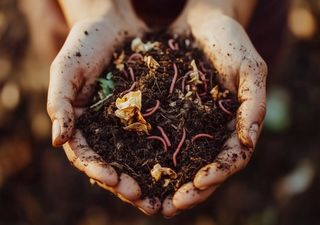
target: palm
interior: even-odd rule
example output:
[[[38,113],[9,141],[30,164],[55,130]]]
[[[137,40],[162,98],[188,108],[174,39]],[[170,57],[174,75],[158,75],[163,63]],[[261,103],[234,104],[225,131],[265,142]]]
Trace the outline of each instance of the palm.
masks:
[[[225,145],[225,147],[217,157],[215,161],[199,170],[193,181],[181,187],[173,196],[166,199],[163,204],[163,214],[166,216],[172,216],[180,211],[193,206],[203,201],[224,181],[231,175],[245,167],[251,156],[260,132],[261,126],[265,113],[265,85],[267,69],[264,62],[254,48],[242,27],[232,19],[226,16],[221,15],[220,17],[204,22],[191,24],[191,32],[200,46],[218,71],[219,75],[218,80],[228,89],[238,96],[240,104],[237,114],[233,133]],[[181,27],[190,27],[179,24],[177,32],[182,33]],[[225,164],[222,171],[221,167],[221,163]],[[175,26],[173,26],[173,32],[175,32]]]

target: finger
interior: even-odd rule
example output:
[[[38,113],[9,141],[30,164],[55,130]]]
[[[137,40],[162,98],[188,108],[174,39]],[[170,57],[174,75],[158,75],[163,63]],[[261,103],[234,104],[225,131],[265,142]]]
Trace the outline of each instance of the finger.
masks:
[[[138,200],[133,203],[134,205],[144,213],[148,215],[153,215],[157,213],[161,207],[161,203],[159,199],[157,198],[146,198],[142,200]]]
[[[131,201],[135,201],[139,199],[141,195],[141,191],[140,187],[136,181],[131,177],[128,175],[124,173],[122,173],[119,179],[119,182],[115,188],[115,190],[120,198],[125,199]]]
[[[247,59],[242,64],[240,70],[240,78],[239,83],[238,98],[241,104],[238,110],[237,115],[237,127],[239,138],[241,143],[249,147],[254,148],[256,144],[258,136],[258,132],[266,113],[266,85],[267,67],[265,63],[262,59],[255,60],[251,60]]]
[[[89,147],[79,130],[77,130],[74,136],[63,146],[66,154],[69,160],[76,168],[85,173],[87,176],[108,186],[113,186],[117,185],[118,181],[118,176],[116,172],[112,167],[104,162],[102,158]]]
[[[181,211],[177,209],[173,203],[173,199],[172,196],[168,196],[163,202],[162,207],[162,212],[161,212],[164,217],[169,218],[170,218],[176,215]]]
[[[105,184],[93,179],[91,179],[90,182],[94,184],[95,183],[97,184],[104,189],[108,190],[109,191],[118,197],[123,201],[132,205],[136,207],[144,213],[148,215],[152,215],[157,213],[161,207],[161,203],[159,199],[157,198],[149,198],[141,199],[134,201],[132,201],[126,198],[122,195],[118,193],[115,187],[106,186]]]
[[[216,158],[214,162],[200,169],[196,175],[193,182],[195,186],[199,189],[203,190],[209,187],[218,185],[225,181],[228,177],[245,167],[249,161],[253,152],[253,148],[248,148],[241,144],[239,140],[236,132],[234,132],[230,138],[226,142],[224,149]]]
[[[205,190],[200,190],[195,187],[192,182],[188,182],[190,183],[185,184],[181,187],[178,190],[174,195],[173,200],[173,204],[176,208],[180,210],[184,210],[192,207],[204,201],[205,200],[216,190],[217,186],[213,186]]]

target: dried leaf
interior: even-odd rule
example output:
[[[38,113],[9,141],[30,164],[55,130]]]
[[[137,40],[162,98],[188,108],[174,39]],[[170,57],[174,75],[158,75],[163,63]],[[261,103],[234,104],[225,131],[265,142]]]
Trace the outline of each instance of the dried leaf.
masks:
[[[162,167],[158,162],[157,164],[155,164],[151,171],[151,176],[156,180],[154,181],[158,181],[160,180],[162,176],[168,176],[172,179],[176,179],[177,177],[177,175],[175,171],[170,168],[166,167]]]
[[[160,67],[160,64],[151,56],[145,56],[144,58],[144,62],[145,62],[149,69],[154,70],[155,70]]]
[[[145,53],[155,48],[159,48],[160,43],[158,42],[151,42],[143,43],[141,39],[139,38],[134,38],[131,43],[131,47],[132,51],[137,52],[141,52]]]
[[[192,70],[192,71],[189,76],[190,76],[191,80],[188,81],[188,83],[191,83],[195,85],[200,84],[202,84],[202,80],[201,82],[200,77],[199,71],[195,62],[195,60],[192,60],[191,64]]]
[[[124,51],[122,51],[118,58],[117,58],[113,61],[116,66],[116,68],[120,71],[122,71],[124,68],[124,63],[125,55]]]
[[[121,98],[117,98],[116,103],[116,107],[120,110],[131,107],[135,107],[139,109],[140,111],[141,107],[141,99],[142,99],[141,95],[141,91],[139,90],[137,91],[132,91],[126,94]]]
[[[130,131],[143,132],[147,134],[149,134],[149,130],[151,129],[151,125],[147,123],[145,124],[140,122],[136,122],[134,123],[133,123],[125,127],[124,126],[124,130]]]
[[[214,101],[220,100],[219,99],[219,88],[217,84],[216,86],[214,86],[210,92],[211,95]]]
[[[151,125],[144,119],[140,111],[141,109],[141,98],[142,100],[141,91],[139,90],[137,91],[133,91],[128,93],[121,98],[117,98],[116,103],[117,110],[115,111],[115,115],[119,118],[120,118],[122,123],[125,125],[124,129],[129,131],[144,132],[148,134],[151,129]]]

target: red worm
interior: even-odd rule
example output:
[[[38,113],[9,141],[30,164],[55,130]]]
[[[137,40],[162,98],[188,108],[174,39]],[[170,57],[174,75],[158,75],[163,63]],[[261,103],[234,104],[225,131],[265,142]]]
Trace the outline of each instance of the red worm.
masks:
[[[130,74],[132,82],[133,81],[135,81],[135,77],[134,72],[132,68],[133,67],[128,67]]]
[[[200,69],[204,72],[206,72],[208,69],[205,68],[204,63],[205,62],[201,62],[199,63]]]
[[[156,100],[156,105],[155,106],[151,108],[146,110],[148,112],[142,115],[145,117],[146,117],[150,116],[159,109],[160,105],[160,101],[158,100]]]
[[[231,101],[230,99],[223,99],[225,100],[220,100],[219,99],[218,104],[222,111],[223,111],[230,116],[232,116],[232,112],[231,112],[224,107],[223,104],[224,103],[226,102],[227,103]]]
[[[172,80],[172,82],[170,86],[169,92],[171,95],[174,89],[175,84],[177,79],[178,74],[178,70],[176,64],[175,63],[173,64],[174,70],[174,76]]]
[[[198,134],[192,137],[191,142],[191,143],[195,143],[194,142],[196,139],[205,137],[211,139],[215,138],[211,135],[203,133],[199,133],[201,134]]]
[[[157,140],[161,142],[162,142],[163,146],[165,151],[167,152],[167,146],[165,141],[162,137],[156,136],[148,136],[147,139],[152,140]]]
[[[121,96],[132,91],[133,91],[134,87],[135,89],[136,83],[137,82],[133,82],[133,83],[130,88],[122,92],[120,95]]]
[[[139,53],[133,53],[133,55],[132,53],[128,59],[128,62],[133,62],[137,60],[143,61],[143,56]]]
[[[175,43],[174,45],[175,40],[173,39],[169,39],[168,43],[169,47],[173,50],[179,50],[179,48],[178,43]]]
[[[165,132],[161,126],[157,126],[158,130],[162,133],[161,134],[167,145],[169,148],[171,145],[171,143],[168,137]]]
[[[126,79],[128,79],[128,74],[126,70],[124,68],[123,71],[122,71],[125,76]]]
[[[208,83],[207,85],[208,80],[206,79],[206,75],[200,71],[199,70],[201,80],[203,81],[205,91],[207,91],[208,87]]]
[[[177,161],[176,158],[186,138],[186,130],[187,129],[183,128],[183,132],[182,137],[178,145],[178,146],[175,151],[173,155],[173,163],[175,167],[177,165]]]

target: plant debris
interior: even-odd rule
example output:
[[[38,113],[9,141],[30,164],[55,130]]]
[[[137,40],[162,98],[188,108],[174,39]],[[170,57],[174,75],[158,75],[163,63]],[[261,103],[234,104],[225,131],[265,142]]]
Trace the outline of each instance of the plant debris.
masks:
[[[238,105],[235,96],[217,82],[217,72],[206,59],[200,50],[194,47],[192,37],[174,37],[165,33],[152,33],[144,37],[126,41],[124,45],[115,52],[113,61],[105,70],[104,74],[109,74],[105,79],[109,81],[99,82],[108,84],[108,95],[103,85],[97,86],[97,90],[92,99],[91,106],[77,121],[77,128],[81,130],[90,147],[96,152],[108,163],[113,166],[119,174],[123,172],[134,178],[140,185],[142,192],[142,197],[156,197],[163,199],[174,192],[185,183],[191,181],[200,168],[212,162],[222,149],[225,142],[232,132],[227,126],[230,121],[234,119]],[[110,80],[114,86],[110,87]]]

